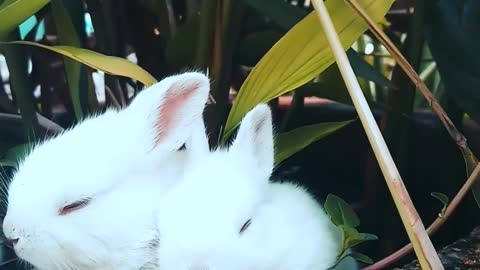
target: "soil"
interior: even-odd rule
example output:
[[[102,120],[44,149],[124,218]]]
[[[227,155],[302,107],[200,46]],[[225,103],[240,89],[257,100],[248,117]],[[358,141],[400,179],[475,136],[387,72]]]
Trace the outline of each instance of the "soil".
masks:
[[[465,238],[460,239],[449,245],[443,248],[439,253],[440,259],[444,266],[445,270],[467,270],[480,269],[480,227],[477,227]],[[419,270],[421,269],[417,261],[414,261],[409,264],[401,268],[396,268],[393,270]]]

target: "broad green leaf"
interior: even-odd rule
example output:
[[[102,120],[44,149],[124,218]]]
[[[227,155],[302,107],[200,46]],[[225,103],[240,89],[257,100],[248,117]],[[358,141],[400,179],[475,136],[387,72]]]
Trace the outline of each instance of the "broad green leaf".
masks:
[[[344,200],[337,196],[332,194],[328,194],[324,206],[324,208],[327,214],[330,216],[333,223],[338,226],[347,226],[353,229],[359,225],[360,221],[358,217],[349,204],[344,201]]]
[[[64,56],[65,71],[69,88],[75,115],[78,120],[82,119],[87,112],[87,94],[86,75],[83,71],[83,77],[81,70],[82,67],[80,63]],[[66,45],[78,48],[82,46],[80,39],[70,17],[61,0],[51,0],[51,8],[56,27],[59,40],[61,45]]]
[[[303,149],[312,143],[319,140],[340,129],[344,127],[354,120],[350,120],[348,121],[323,123],[305,126],[283,133],[279,134],[276,138],[275,143],[275,163],[278,164],[288,158],[292,155]]]
[[[17,166],[31,151],[33,147],[33,143],[24,143],[26,144],[21,144],[14,147],[10,149],[4,154],[0,160],[0,166],[4,166],[17,167]]]
[[[0,27],[0,40],[2,40],[13,30],[20,24],[38,11],[50,1],[48,0],[5,0],[0,6],[0,16],[1,20]]]
[[[242,86],[230,112],[224,131],[223,141],[226,141],[233,130],[239,123],[246,113],[259,103],[263,103],[297,88],[311,80],[328,67],[335,61],[316,14],[313,12],[297,24],[280,40],[274,46],[260,61],[251,72]],[[326,4],[345,50],[349,48],[368,28],[367,24],[343,1],[327,0]],[[374,21],[380,21],[387,12],[394,1],[390,0],[379,1],[375,0],[360,0],[359,2]]]
[[[0,42],[0,45],[4,46],[19,45],[26,45],[40,47],[60,54],[68,57],[82,63],[95,69],[97,69],[109,74],[126,77],[139,81],[146,86],[150,86],[156,82],[156,79],[145,70],[123,58],[104,55],[90,50],[68,46],[49,46],[33,42],[21,41],[13,41],[11,42]]]
[[[449,204],[449,200],[448,196],[442,193],[436,192],[431,192],[431,196],[436,198],[445,205],[448,205]]]
[[[286,30],[290,30],[293,26],[305,17],[308,13],[304,10],[283,1],[271,0],[261,1],[251,0],[247,0],[248,5],[271,18],[276,23]],[[260,32],[255,32],[247,36],[239,45],[239,60],[241,64],[252,66],[258,62],[261,58],[281,37],[281,33],[273,31],[264,31]],[[390,82],[385,76],[376,70],[368,63],[353,49],[348,49],[347,54],[356,75],[370,81],[374,82],[382,87],[388,87]],[[344,93],[348,97],[348,92]]]

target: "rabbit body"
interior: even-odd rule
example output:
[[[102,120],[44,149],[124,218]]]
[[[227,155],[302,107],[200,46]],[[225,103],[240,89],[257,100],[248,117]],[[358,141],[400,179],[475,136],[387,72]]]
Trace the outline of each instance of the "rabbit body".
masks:
[[[334,264],[341,245],[340,233],[315,199],[301,186],[291,183],[273,183],[268,181],[273,169],[273,142],[272,125],[270,109],[265,105],[259,105],[246,115],[241,124],[237,136],[229,149],[221,149],[208,153],[205,148],[190,157],[184,174],[165,196],[160,208],[157,221],[160,238],[157,255],[159,270],[218,270],[222,269],[237,270],[326,270]],[[347,260],[336,269],[357,269],[354,260]],[[195,144],[190,153],[194,153]]]

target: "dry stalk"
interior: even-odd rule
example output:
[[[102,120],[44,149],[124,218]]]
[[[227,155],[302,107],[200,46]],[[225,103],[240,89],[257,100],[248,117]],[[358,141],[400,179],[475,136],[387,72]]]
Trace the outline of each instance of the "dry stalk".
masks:
[[[427,234],[424,226],[415,208],[405,187],[397,168],[387,147],[384,139],[363,94],[334,26],[323,0],[314,0],[312,2],[318,16],[336,60],[338,66],[346,85],[360,119],[384,176],[388,187],[398,210],[403,223],[423,270],[440,270],[444,269],[442,264]]]

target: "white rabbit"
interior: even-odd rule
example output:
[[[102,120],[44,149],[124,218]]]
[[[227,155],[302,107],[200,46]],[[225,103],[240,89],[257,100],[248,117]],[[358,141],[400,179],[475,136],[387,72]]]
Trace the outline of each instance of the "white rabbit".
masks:
[[[55,138],[37,145],[21,164],[16,172],[8,189],[8,206],[3,225],[4,234],[13,243],[16,254],[22,259],[42,270],[66,269],[81,270],[117,270],[144,269],[155,266],[155,247],[159,241],[155,224],[155,210],[162,195],[183,170],[186,151],[177,151],[190,137],[193,128],[203,122],[202,113],[208,97],[209,79],[201,73],[190,72],[169,77],[139,93],[129,106],[121,110],[109,110],[105,113],[86,120]]]
[[[187,164],[185,173],[164,197],[159,209],[157,223],[160,239],[158,247],[158,268],[164,270],[323,270],[334,265],[341,243],[340,234],[320,205],[304,188],[292,183],[274,183],[269,181],[274,165],[274,148],[271,113],[267,105],[259,105],[246,115],[241,124],[235,140],[229,149],[220,149],[207,154],[204,147],[198,151],[190,150],[195,154]],[[335,269],[357,269],[357,263],[349,258]],[[200,132],[197,136],[206,136]],[[197,139],[197,143],[203,140]]]

